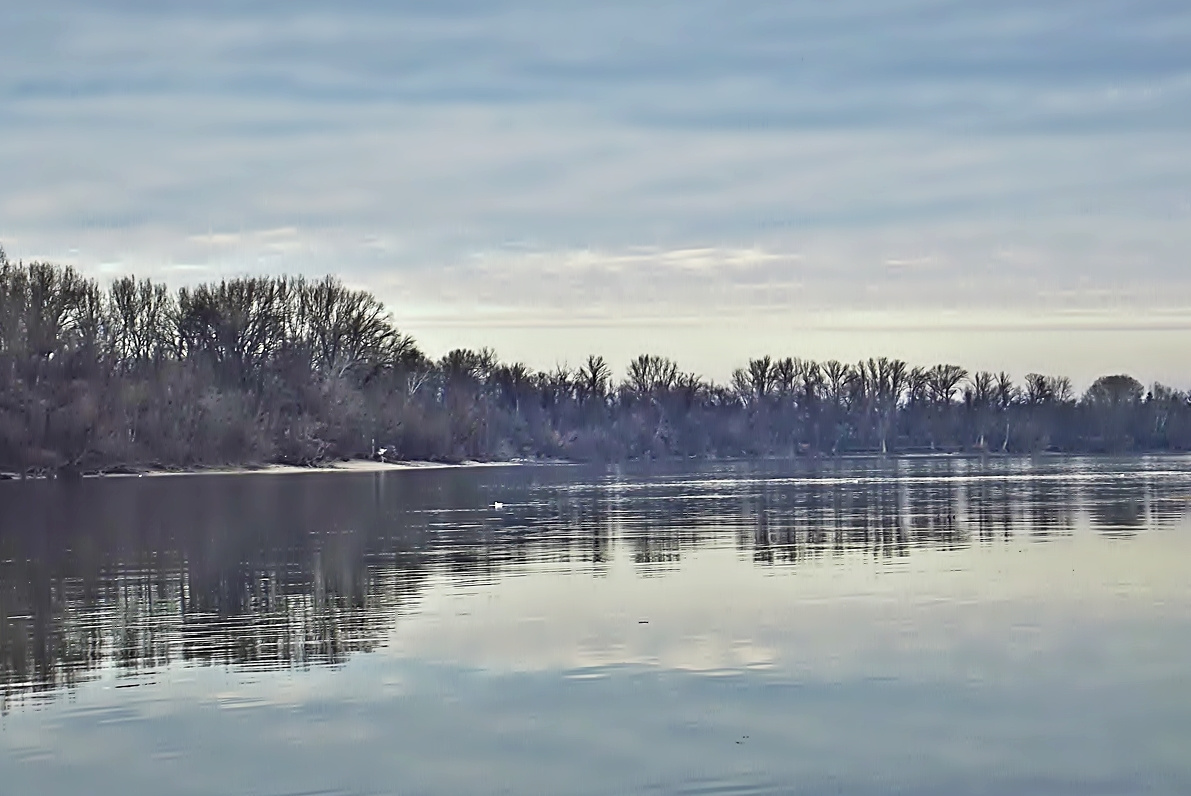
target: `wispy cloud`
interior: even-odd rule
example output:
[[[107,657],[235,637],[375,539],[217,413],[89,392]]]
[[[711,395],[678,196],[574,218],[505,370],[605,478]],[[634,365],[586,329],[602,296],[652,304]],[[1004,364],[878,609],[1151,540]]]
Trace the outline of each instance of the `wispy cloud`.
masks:
[[[1191,284],[1191,8],[1181,2],[874,2],[794,3],[518,1],[369,3],[288,2],[176,4],[48,0],[34,5],[6,3],[6,56],[0,86],[0,236],[12,255],[67,260],[93,270],[128,268],[178,279],[258,270],[337,271],[409,307],[510,310],[537,305],[610,314],[647,305],[656,312],[761,311],[770,306],[833,308],[994,306],[1103,304],[1107,292],[1128,306],[1187,306]]]

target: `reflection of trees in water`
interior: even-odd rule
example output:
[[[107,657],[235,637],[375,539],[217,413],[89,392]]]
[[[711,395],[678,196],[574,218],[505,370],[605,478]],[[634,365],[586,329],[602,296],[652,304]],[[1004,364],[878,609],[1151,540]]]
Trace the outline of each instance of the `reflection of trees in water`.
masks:
[[[418,472],[369,476],[328,475],[155,479],[0,484],[0,687],[5,701],[20,693],[69,688],[108,665],[128,674],[178,662],[255,667],[305,666],[339,662],[382,644],[432,581],[468,586],[494,582],[510,573],[546,569],[604,573],[619,555],[643,575],[675,569],[687,551],[726,543],[761,565],[789,565],[825,556],[889,559],[911,556],[916,548],[947,549],[994,542],[1017,534],[1032,537],[1071,533],[1081,521],[1107,533],[1124,533],[1176,521],[1188,505],[1183,482],[1136,472],[1088,480],[1045,478],[1047,465],[1011,460],[873,460],[717,466],[710,479],[694,479],[684,470],[595,475],[585,486],[568,470]]]
[[[832,463],[808,475],[806,482],[784,483],[778,480],[740,487],[754,490],[742,502],[736,546],[762,564],[784,564],[825,555],[866,554],[878,559],[905,556],[914,548],[950,549],[1022,535],[1037,538],[1072,534],[1082,521],[1102,533],[1125,534],[1144,528],[1166,526],[1184,517],[1189,502],[1184,480],[1159,478],[1141,469],[1082,480],[1062,477],[1061,462],[1040,462],[1022,471],[1021,460],[938,459],[853,462],[844,470]]]
[[[1144,495],[1129,495],[1112,500],[1098,501],[1091,504],[1091,514],[1094,523],[1106,532],[1117,534],[1132,534],[1147,524],[1148,512]]]
[[[766,484],[751,520],[753,533],[738,536],[738,548],[752,549],[754,561],[767,564],[793,563],[800,560],[851,551],[861,551],[884,557],[905,554],[906,538],[905,516],[898,503],[899,493],[884,483],[874,482],[850,483],[838,482],[797,488],[778,483]],[[750,516],[742,518],[748,524]]]
[[[1174,524],[1184,516],[1191,501],[1191,491],[1183,484],[1176,485],[1153,477],[1143,477],[1138,479],[1107,483],[1087,495],[1087,506],[1092,524],[1103,533],[1118,536],[1130,536],[1148,527]]]
[[[697,493],[688,481],[647,470],[613,507],[615,532],[623,540],[640,572],[664,571],[679,566],[684,552],[731,537],[737,549],[762,564],[786,564],[828,555],[862,554],[881,559],[907,556],[915,548],[951,549],[1006,539],[1017,534],[1037,539],[1070,534],[1083,522],[1101,531],[1120,531],[1129,515],[1146,527],[1167,524],[1183,516],[1186,502],[1178,479],[1163,479],[1146,472],[1143,461],[995,458],[924,457],[919,459],[841,459],[798,464],[784,463],[724,465],[719,479],[704,484]],[[1091,466],[1094,478],[1071,478],[1072,467],[1081,472]]]
[[[254,476],[249,478],[160,479],[128,481],[22,484],[0,495],[0,545],[5,563],[0,568],[0,685],[6,694],[70,686],[107,664],[129,673],[179,661],[276,667],[339,662],[352,652],[375,648],[391,625],[391,617],[417,594],[426,566],[413,538],[394,538],[386,550],[395,566],[377,566],[364,555],[386,521],[386,504],[375,501],[368,479],[345,479],[329,489],[325,478],[290,484],[286,479]]]
[[[367,476],[327,475],[170,478],[0,484],[0,637],[0,689],[5,703],[17,694],[70,688],[108,665],[128,675],[177,662],[269,668],[339,663],[353,653],[376,649],[397,626],[399,614],[413,610],[430,577],[463,585],[491,581],[510,571],[531,566],[602,568],[613,557],[611,499],[557,499],[496,510],[482,491],[502,485],[500,477],[446,471]]]

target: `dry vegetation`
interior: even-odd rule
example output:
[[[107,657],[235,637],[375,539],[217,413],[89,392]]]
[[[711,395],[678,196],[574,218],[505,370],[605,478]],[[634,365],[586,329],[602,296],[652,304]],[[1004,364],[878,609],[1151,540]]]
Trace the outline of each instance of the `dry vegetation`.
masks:
[[[629,363],[624,381],[615,384],[608,362],[593,355],[579,368],[537,372],[520,363],[501,363],[490,350],[455,350],[434,362],[394,326],[390,313],[371,294],[347,288],[336,279],[243,278],[171,292],[163,285],[128,277],[103,287],[65,266],[9,262],[0,249],[0,472],[37,474],[272,463],[309,464],[348,459],[492,460],[526,456],[614,460],[634,457],[795,455],[857,451],[1146,451],[1191,449],[1191,406],[1186,393],[1119,375],[1102,377],[1081,397],[1066,378],[1031,373],[1018,385],[1005,373],[969,372],[958,366],[911,367],[898,359],[876,358],[852,364],[763,357],[736,371],[729,385],[710,383],[664,357],[644,354]]]

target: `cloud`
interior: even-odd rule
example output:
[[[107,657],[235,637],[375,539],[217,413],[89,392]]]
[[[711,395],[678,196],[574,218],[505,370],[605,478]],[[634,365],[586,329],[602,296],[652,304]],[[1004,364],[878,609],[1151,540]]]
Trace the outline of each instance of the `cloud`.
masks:
[[[941,3],[932,1],[732,4],[699,0],[648,4],[515,0],[405,4],[292,2],[177,4],[48,2],[11,11],[15,24],[0,85],[0,237],[11,255],[69,261],[98,274],[125,269],[181,281],[252,271],[337,272],[418,313],[516,312],[543,306],[559,313],[678,315],[832,309],[999,307],[1187,306],[1191,290],[1191,140],[1191,9],[1178,2]]]

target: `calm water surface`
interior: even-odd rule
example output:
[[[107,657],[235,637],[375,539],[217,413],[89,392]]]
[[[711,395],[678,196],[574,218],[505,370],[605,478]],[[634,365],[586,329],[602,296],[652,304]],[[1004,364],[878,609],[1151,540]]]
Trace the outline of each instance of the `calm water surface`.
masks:
[[[1191,458],[1137,459],[918,459],[636,467],[519,467],[375,473],[176,477],[0,484],[0,792],[49,794],[260,794],[669,793],[1188,794],[1191,780]]]

